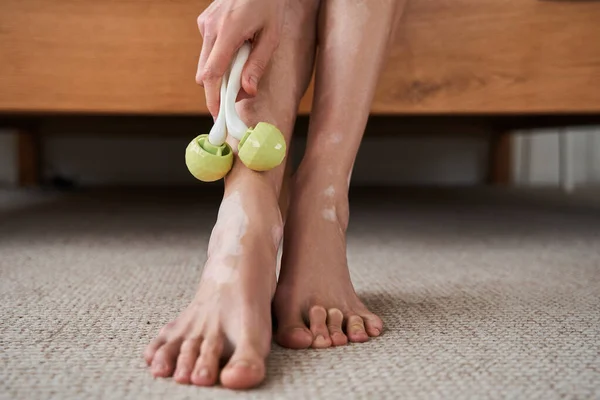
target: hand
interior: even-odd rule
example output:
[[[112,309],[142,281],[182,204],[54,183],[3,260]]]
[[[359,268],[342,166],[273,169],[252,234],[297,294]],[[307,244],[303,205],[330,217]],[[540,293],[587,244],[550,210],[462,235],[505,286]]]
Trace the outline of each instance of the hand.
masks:
[[[240,93],[240,97],[251,97],[257,94],[258,84],[266,69],[273,54],[279,43],[279,36],[283,25],[286,0],[215,0],[198,18],[198,26],[203,39],[203,44],[200,56],[196,78],[196,82],[204,87],[208,109],[214,118],[218,115],[221,79],[228,69],[237,51],[245,40],[250,40],[254,46],[242,74],[242,89]]]

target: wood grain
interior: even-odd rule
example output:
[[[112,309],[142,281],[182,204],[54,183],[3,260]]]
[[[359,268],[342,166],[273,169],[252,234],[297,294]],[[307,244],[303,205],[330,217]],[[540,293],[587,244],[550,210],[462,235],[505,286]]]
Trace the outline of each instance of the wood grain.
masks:
[[[381,78],[372,108],[373,114],[488,113],[600,113],[600,2],[554,2],[531,0],[411,0],[408,4],[385,70]],[[201,41],[195,20],[210,0],[3,0],[0,13],[0,113],[56,113],[179,114],[207,114],[202,89],[193,82]],[[309,113],[312,91],[308,92],[299,108],[302,113]]]

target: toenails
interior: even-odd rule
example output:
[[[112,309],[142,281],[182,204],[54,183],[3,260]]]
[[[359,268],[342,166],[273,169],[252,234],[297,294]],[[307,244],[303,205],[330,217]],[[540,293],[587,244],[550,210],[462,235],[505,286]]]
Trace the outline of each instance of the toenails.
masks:
[[[309,329],[304,326],[293,325],[286,327],[280,327],[276,335],[276,339],[277,343],[284,347],[292,349],[304,349],[309,348],[312,344],[313,340],[313,336]]]
[[[347,336],[340,332],[337,332],[331,335],[332,343],[333,346],[343,346],[347,344],[348,342]]]
[[[152,363],[151,368],[152,375],[155,377],[167,377],[171,376],[172,372],[171,373],[172,369],[168,364],[165,364],[159,361],[156,361]]]
[[[379,317],[374,314],[369,313],[365,313],[360,315],[364,322],[365,329],[370,337],[377,337],[382,333],[383,329],[383,321]]]
[[[310,309],[309,313],[310,329],[313,335],[314,339],[312,345],[313,348],[325,348],[330,347],[332,343],[329,335],[329,331],[327,325],[327,312],[324,307],[319,306],[315,306]]]
[[[254,359],[233,359],[237,356],[235,354],[222,371],[220,377],[220,381],[224,387],[237,390],[248,389],[258,386],[265,379],[265,369],[264,362],[258,358]]]
[[[196,338],[196,339],[186,339],[181,346],[180,354],[177,360],[177,364],[174,376],[175,380],[179,383],[188,384],[191,378],[190,376],[198,357],[201,340]]]
[[[344,318],[342,311],[336,308],[332,308],[327,311],[327,325],[333,346],[341,346],[347,344],[347,338],[343,331],[342,326]]]
[[[317,335],[314,339],[312,345],[313,348],[326,348],[331,347],[332,342],[331,338],[327,337],[327,338],[322,335]]]
[[[383,322],[379,317],[362,309],[362,312],[344,311],[338,308],[326,308],[316,305],[309,308],[308,315],[308,321],[303,322],[298,319],[283,320],[275,336],[277,343],[284,347],[294,349],[304,349],[308,348],[321,349],[346,345],[350,342],[357,343],[367,342],[372,337],[379,336],[383,330]]]
[[[191,383],[197,386],[213,386],[216,382],[216,374],[212,375],[210,370],[206,367],[199,365],[194,370],[192,374],[190,379]]]
[[[165,339],[160,336],[159,337],[153,340],[146,348],[143,355],[147,365],[151,366],[153,360],[156,352],[165,342]]]
[[[177,339],[166,343],[157,350],[152,361],[151,366],[152,374],[156,377],[169,377],[173,375],[178,354],[180,349],[181,341]]]
[[[220,359],[223,351],[223,340],[217,337],[210,337],[202,342],[199,354],[195,364],[194,370],[191,377],[191,383],[200,386],[211,386],[215,384],[217,379]]]
[[[347,329],[346,327],[348,337],[351,342],[365,342],[369,340],[369,336],[366,331],[363,319],[357,315],[353,315],[348,318],[347,325]]]
[[[189,384],[190,382],[190,371],[186,369],[177,369],[174,375],[174,378],[176,382],[183,384]]]

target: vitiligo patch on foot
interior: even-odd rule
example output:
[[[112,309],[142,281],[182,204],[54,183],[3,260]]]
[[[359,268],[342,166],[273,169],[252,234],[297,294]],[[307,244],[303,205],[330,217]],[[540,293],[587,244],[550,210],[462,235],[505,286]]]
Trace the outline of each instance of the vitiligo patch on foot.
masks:
[[[228,284],[228,283],[237,281],[239,278],[239,272],[230,258],[228,262],[226,257],[223,261],[218,263],[218,268],[206,268],[203,274],[203,278],[209,281],[211,281],[218,285]]]
[[[242,240],[246,233],[249,223],[249,219],[243,208],[241,200],[241,195],[236,191],[223,199],[218,216],[218,224],[213,231],[218,239],[210,244],[215,247],[208,250],[212,258],[219,260],[218,264],[218,268],[210,268],[204,271],[204,278],[212,281],[218,284],[224,284],[237,280],[239,272],[235,266],[235,259],[243,254],[243,249]]]
[[[331,185],[324,191],[324,195],[327,197],[331,197],[330,198],[334,196],[335,194],[335,189],[333,185]]]
[[[337,221],[337,215],[335,207],[331,207],[333,208],[327,208],[322,210],[322,215],[324,219],[329,221],[333,222]]]
[[[342,135],[338,133],[331,135],[330,141],[332,144],[336,144],[341,143],[342,139]]]
[[[237,256],[241,255],[243,250],[241,242],[247,231],[249,223],[249,219],[243,207],[240,193],[236,191],[224,198],[221,204],[218,215],[219,229],[224,229],[225,234],[221,239],[219,252],[225,256]]]

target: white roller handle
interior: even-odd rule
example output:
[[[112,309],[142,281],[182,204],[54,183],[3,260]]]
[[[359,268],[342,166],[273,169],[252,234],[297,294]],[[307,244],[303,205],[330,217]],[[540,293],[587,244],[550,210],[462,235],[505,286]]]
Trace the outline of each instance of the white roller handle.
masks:
[[[248,127],[240,118],[236,110],[235,105],[238,94],[241,88],[241,77],[244,66],[250,54],[251,46],[249,42],[245,42],[238,51],[231,67],[230,72],[223,77],[220,94],[220,107],[218,115],[214,125],[209,134],[209,142],[217,147],[221,145],[226,141],[227,132],[236,139],[241,140],[248,129]]]

